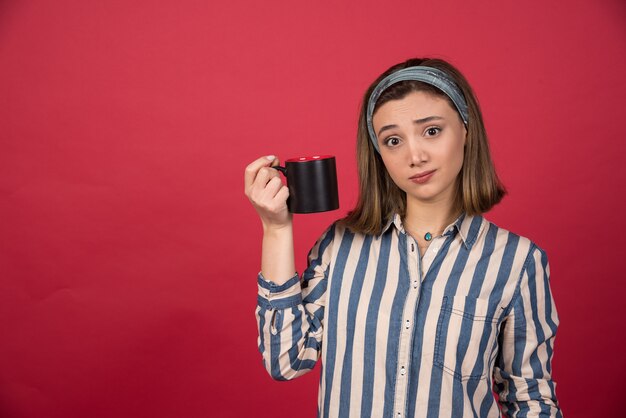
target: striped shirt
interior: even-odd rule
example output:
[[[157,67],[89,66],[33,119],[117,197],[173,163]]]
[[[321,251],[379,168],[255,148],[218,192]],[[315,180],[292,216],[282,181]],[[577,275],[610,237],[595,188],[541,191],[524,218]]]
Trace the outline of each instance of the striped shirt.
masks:
[[[257,317],[259,332],[259,347],[266,369],[277,380],[294,379],[310,370],[322,358],[318,402],[318,417],[491,417],[562,416],[555,396],[555,384],[551,379],[551,361],[558,318],[549,285],[549,267],[546,254],[531,241],[498,227],[481,216],[461,216],[439,236],[433,238],[424,255],[420,256],[417,243],[404,229],[400,217],[396,215],[379,236],[355,234],[336,223],[326,230],[309,253],[308,266],[301,278],[297,274],[283,285],[276,285],[259,274]]]

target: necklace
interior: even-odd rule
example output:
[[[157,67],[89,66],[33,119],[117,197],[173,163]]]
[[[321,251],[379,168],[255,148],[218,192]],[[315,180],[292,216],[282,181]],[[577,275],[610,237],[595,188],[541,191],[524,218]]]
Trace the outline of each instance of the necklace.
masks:
[[[430,242],[433,238],[434,234],[429,231],[428,231],[424,234],[423,234],[423,238],[426,242]],[[419,231],[415,229],[410,227],[410,226],[405,224],[405,228],[409,231],[413,231],[414,232],[418,234],[416,235],[421,235],[422,233]]]
[[[442,233],[444,228],[437,229],[433,232],[429,231],[425,231],[425,233],[416,229],[417,228],[412,228],[406,221],[406,219],[404,219],[404,226],[406,230],[410,232],[413,232],[417,235],[414,235],[415,237],[422,236],[424,240],[428,243],[430,243],[434,237],[436,232],[437,235],[438,234]],[[457,218],[452,218],[455,219]]]
[[[416,233],[416,236],[422,236],[425,241],[428,242],[432,241],[435,235],[432,231],[427,231],[424,233],[416,229],[405,223],[405,227],[408,231]],[[440,231],[441,230],[436,230],[433,232],[439,233]]]

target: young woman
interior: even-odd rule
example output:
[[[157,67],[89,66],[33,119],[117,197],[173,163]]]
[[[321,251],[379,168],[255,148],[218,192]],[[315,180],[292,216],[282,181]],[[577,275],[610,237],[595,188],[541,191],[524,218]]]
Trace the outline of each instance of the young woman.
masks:
[[[260,158],[245,169],[246,193],[263,222],[262,266],[258,278],[258,303],[259,347],[267,370],[274,379],[290,380],[312,369],[318,360],[322,360],[318,413],[319,417],[482,417],[561,416],[551,375],[551,360],[558,319],[549,284],[549,268],[546,254],[529,240],[492,224],[481,215],[501,200],[505,192],[495,172],[478,103],[466,79],[451,65],[440,59],[412,59],[387,69],[366,91],[359,120],[357,144],[360,196],[355,209],[324,232],[309,254],[308,267],[301,277],[295,272],[291,217],[285,204],[289,193],[273,166],[279,163],[274,156]]]

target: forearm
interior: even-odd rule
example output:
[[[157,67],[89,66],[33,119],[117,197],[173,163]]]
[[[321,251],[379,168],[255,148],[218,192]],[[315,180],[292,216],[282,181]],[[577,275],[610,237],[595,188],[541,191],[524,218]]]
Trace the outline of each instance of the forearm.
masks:
[[[263,260],[263,268],[267,270],[258,275],[257,319],[259,330],[259,350],[263,355],[265,367],[274,379],[281,380],[292,379],[312,369],[319,358],[322,345],[324,309],[326,301],[326,285],[335,229],[331,226],[318,240],[309,253],[307,269],[299,276],[294,273],[293,252],[293,237],[290,228],[281,232],[265,230]],[[273,277],[265,277],[265,274],[274,274],[281,279],[281,284],[276,283]],[[282,281],[283,275],[289,279]]]
[[[267,302],[261,298],[256,311],[259,334],[259,349],[263,356],[265,368],[272,377],[277,380],[290,380],[310,371],[316,364],[321,347],[322,327],[318,317],[307,313],[305,306],[301,303],[297,304],[293,297]],[[269,307],[277,304],[278,308]]]
[[[293,232],[293,223],[289,224],[279,228],[269,227],[264,227],[264,232],[262,244],[262,253],[261,272],[265,279],[270,280],[278,285],[282,285],[295,275],[295,271]]]
[[[519,292],[503,325],[500,337],[500,352],[496,363],[494,378],[500,401],[507,416],[512,418],[521,417],[562,417],[555,391],[555,383],[552,379],[552,368],[551,363],[554,347],[554,342],[559,321],[549,283],[549,267],[547,257],[542,250],[535,248],[529,253],[525,266],[525,270],[520,279]]]

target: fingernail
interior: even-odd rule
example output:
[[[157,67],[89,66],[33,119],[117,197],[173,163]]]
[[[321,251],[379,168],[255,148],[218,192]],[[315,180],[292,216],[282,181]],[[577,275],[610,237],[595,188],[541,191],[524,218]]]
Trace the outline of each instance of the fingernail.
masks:
[[[272,161],[276,158],[275,157],[274,155],[270,155],[266,157],[269,161]]]

